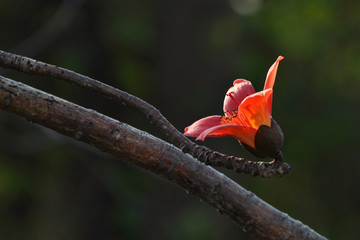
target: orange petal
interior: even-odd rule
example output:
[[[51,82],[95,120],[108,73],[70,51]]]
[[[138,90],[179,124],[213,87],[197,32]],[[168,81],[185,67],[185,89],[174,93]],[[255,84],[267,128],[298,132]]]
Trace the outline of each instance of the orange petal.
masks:
[[[238,117],[248,126],[257,129],[262,125],[271,126],[271,121],[272,99],[272,89],[268,89],[256,93],[251,95],[244,99],[244,100],[239,107]]]
[[[200,134],[197,139],[198,140],[203,140],[207,137],[220,137],[231,136],[237,139],[241,142],[245,143],[250,146],[254,148],[255,148],[255,139],[256,129],[255,129],[248,127],[236,125],[219,125],[221,126],[216,126],[208,129]]]
[[[280,61],[284,59],[284,57],[280,56],[279,56],[275,62],[270,68],[268,71],[266,78],[266,81],[264,86],[264,90],[271,88],[273,88],[273,86],[275,82],[276,75],[278,67]]]

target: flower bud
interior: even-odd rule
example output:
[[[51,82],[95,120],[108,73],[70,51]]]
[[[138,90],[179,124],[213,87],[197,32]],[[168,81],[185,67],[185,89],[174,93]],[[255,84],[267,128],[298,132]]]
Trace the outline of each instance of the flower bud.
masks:
[[[284,140],[283,132],[279,126],[274,119],[271,119],[271,127],[265,125],[261,125],[257,131],[255,137],[255,149],[243,143],[241,143],[244,148],[255,156],[263,158],[266,157],[271,157],[277,160],[282,161],[282,154],[280,150],[283,144]]]

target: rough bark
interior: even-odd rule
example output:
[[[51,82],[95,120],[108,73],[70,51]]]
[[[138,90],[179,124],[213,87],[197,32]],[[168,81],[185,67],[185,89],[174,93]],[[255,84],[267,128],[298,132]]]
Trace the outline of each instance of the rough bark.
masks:
[[[188,154],[184,154],[181,150],[153,136],[101,114],[93,110],[87,109],[25,85],[0,76],[0,109],[23,117],[32,122],[40,124],[68,136],[90,144],[161,176],[179,185],[194,195],[214,206],[219,212],[229,217],[247,232],[260,239],[326,239],[307,226],[274,208],[214,169],[201,163]]]

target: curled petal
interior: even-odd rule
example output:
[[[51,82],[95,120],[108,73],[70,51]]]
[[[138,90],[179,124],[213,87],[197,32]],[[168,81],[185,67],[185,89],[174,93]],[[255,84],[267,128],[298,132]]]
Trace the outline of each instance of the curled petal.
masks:
[[[255,91],[250,81],[248,81],[244,79],[238,79],[233,82],[233,86],[228,90],[225,96],[223,108],[224,112],[229,112],[237,110],[238,107],[241,102],[248,96],[254,93],[255,93]]]
[[[264,90],[271,88],[273,88],[273,86],[275,82],[276,75],[278,67],[280,61],[284,59],[284,57],[283,56],[279,56],[275,62],[270,68],[268,71],[266,78],[266,81],[264,86]]]
[[[185,128],[185,132],[184,135],[191,137],[198,137],[201,133],[210,128],[220,125],[221,116],[213,115],[215,116],[209,116],[201,119],[195,122],[191,125]]]
[[[237,139],[241,142],[245,143],[250,146],[254,148],[255,148],[255,141],[256,129],[244,126],[234,125],[221,125],[219,126],[215,126],[206,130],[200,134],[197,138],[197,140],[202,140],[202,141],[207,137],[220,137],[231,136]]]
[[[238,116],[243,122],[247,126],[257,129],[262,125],[271,126],[271,121],[272,99],[272,89],[267,89],[262,91],[261,91],[251,95],[244,99],[244,100],[239,107]]]

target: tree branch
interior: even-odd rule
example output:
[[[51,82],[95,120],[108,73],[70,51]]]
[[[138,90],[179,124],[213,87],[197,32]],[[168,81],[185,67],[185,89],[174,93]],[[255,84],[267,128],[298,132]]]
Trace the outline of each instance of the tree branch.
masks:
[[[130,94],[88,77],[60,67],[40,62],[30,58],[5,52],[0,50],[0,66],[15,69],[22,72],[48,76],[54,77],[93,91],[109,99],[127,106],[141,113],[155,126],[176,146],[186,153],[188,153],[202,162],[209,165],[216,166],[225,167],[229,169],[233,169],[238,172],[255,176],[267,177],[280,176],[290,172],[290,164],[279,162],[259,162],[247,161],[241,158],[226,155],[209,149],[203,146],[198,145],[191,141],[175,128],[160,112],[160,111],[150,104]]]
[[[6,111],[23,117],[32,122],[40,124],[68,136],[85,142],[162,176],[186,189],[190,193],[209,203],[240,226],[247,232],[260,239],[326,239],[307,226],[274,208],[211,167],[206,166],[189,155],[185,154],[175,147],[153,136],[101,114],[93,110],[87,109],[46,93],[28,86],[0,76],[0,108]]]

